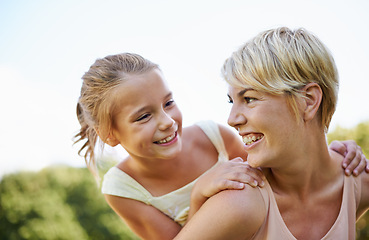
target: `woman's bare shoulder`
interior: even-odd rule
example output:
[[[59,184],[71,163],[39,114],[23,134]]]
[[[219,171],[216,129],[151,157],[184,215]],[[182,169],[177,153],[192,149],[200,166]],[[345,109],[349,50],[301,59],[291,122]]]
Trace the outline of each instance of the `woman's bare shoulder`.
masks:
[[[229,214],[230,212],[233,216],[241,221],[249,222],[250,220],[256,222],[259,220],[263,220],[266,213],[266,210],[264,200],[260,188],[256,187],[252,187],[246,183],[244,189],[240,190],[228,190],[222,191],[217,194],[213,197],[208,200],[208,205],[212,204],[222,206],[220,211]]]
[[[254,188],[246,184],[244,190],[228,190],[222,191],[208,199],[194,216],[183,229],[176,239],[191,239],[187,236],[194,236],[203,237],[209,239],[249,239],[260,228],[266,216],[266,209],[262,195],[259,188]]]

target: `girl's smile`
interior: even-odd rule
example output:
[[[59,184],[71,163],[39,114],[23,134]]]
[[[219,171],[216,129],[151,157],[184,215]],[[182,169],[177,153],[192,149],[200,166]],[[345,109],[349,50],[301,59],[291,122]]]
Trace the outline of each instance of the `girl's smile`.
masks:
[[[177,130],[176,132],[165,138],[161,140],[153,142],[156,144],[163,145],[161,146],[166,146],[170,145],[174,143],[178,140],[177,135]]]

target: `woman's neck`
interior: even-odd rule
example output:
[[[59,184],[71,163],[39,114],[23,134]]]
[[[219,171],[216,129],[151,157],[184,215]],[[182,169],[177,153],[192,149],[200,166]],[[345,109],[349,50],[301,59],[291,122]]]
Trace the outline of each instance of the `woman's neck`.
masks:
[[[291,150],[291,157],[288,165],[266,170],[265,174],[274,192],[282,194],[291,194],[296,196],[301,199],[307,198],[312,193],[321,189],[338,177],[342,170],[338,160],[332,158],[329,153],[327,143],[324,135],[319,137],[310,136],[304,139],[300,144],[300,150]]]

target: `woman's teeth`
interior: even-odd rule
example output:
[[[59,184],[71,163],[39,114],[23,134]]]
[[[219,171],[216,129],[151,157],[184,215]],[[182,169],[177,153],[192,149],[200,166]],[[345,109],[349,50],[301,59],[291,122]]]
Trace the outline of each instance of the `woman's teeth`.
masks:
[[[251,136],[246,136],[243,138],[243,142],[247,145],[249,145],[256,141],[261,139],[263,137],[261,136],[256,136],[258,137],[254,136],[250,137]]]
[[[169,142],[174,139],[174,137],[177,135],[175,133],[173,134],[170,136],[169,136],[166,138],[162,140],[156,142],[156,143],[161,144]]]

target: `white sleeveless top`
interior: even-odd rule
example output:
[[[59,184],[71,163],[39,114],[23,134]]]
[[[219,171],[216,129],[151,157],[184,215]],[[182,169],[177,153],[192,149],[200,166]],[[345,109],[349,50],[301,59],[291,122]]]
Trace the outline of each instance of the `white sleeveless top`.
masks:
[[[164,195],[156,197],[152,196],[144,187],[123,171],[116,167],[112,167],[104,176],[102,184],[102,193],[136,200],[155,207],[178,223],[183,226],[187,219],[188,213],[190,206],[190,196],[193,187],[198,178],[184,186],[176,190]],[[212,142],[218,152],[218,163],[221,162],[228,161],[228,156],[218,127],[216,123],[211,121],[205,121],[203,122],[196,123]]]

